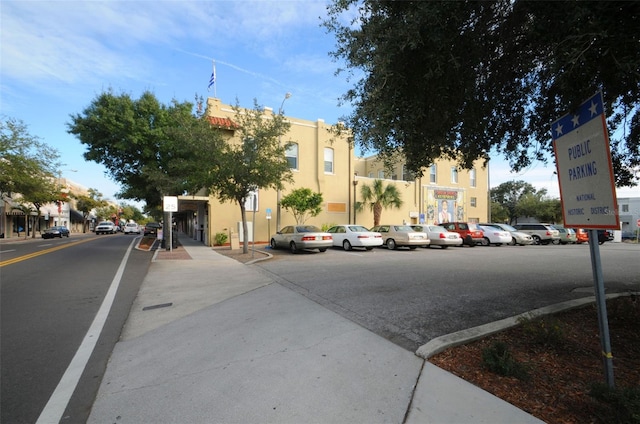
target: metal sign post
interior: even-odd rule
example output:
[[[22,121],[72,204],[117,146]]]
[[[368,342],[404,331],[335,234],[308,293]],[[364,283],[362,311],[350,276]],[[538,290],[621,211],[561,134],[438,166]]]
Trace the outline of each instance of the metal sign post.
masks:
[[[613,170],[610,151],[602,93],[598,92],[582,104],[575,113],[568,114],[552,123],[553,144],[560,191],[564,226],[568,228],[580,228],[589,229],[589,243],[593,274],[601,344],[606,382],[610,387],[614,387],[613,367],[608,325],[604,285],[598,241],[598,229],[620,229]]]

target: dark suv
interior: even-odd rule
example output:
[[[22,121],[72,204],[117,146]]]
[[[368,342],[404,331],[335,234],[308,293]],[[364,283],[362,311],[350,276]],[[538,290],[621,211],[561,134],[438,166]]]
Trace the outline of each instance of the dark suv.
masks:
[[[476,223],[458,222],[442,223],[441,226],[449,231],[458,233],[463,240],[463,245],[467,245],[473,247],[479,244],[484,244],[484,233]]]
[[[158,230],[162,226],[158,223],[154,222],[150,222],[145,225],[144,230],[144,235],[152,235],[157,236]]]

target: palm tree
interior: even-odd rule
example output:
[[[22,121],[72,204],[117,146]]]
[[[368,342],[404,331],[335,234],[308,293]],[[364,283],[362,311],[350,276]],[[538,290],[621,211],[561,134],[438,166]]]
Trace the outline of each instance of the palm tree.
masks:
[[[402,204],[401,196],[395,185],[387,184],[385,187],[382,180],[377,179],[373,181],[372,186],[364,185],[361,188],[361,196],[363,200],[362,202],[357,202],[356,209],[361,210],[366,204],[374,214],[374,226],[379,225],[383,208],[395,207],[399,209]]]

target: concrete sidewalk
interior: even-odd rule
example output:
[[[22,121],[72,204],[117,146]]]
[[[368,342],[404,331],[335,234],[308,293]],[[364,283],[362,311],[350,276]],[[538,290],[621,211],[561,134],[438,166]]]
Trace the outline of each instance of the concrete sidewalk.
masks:
[[[155,259],[134,302],[120,341],[115,346],[89,419],[90,423],[485,423],[537,423],[541,421],[490,394],[443,370],[402,348],[276,283],[249,265],[242,264],[182,235],[179,240],[181,245],[170,259]]]

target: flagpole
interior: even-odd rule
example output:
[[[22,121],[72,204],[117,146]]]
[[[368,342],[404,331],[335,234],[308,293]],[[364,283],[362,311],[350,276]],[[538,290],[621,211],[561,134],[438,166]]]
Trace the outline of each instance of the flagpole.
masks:
[[[216,85],[216,75],[215,60],[213,60],[212,63],[212,71],[207,90],[208,90],[208,92],[213,84],[214,92],[214,98],[217,98]]]

